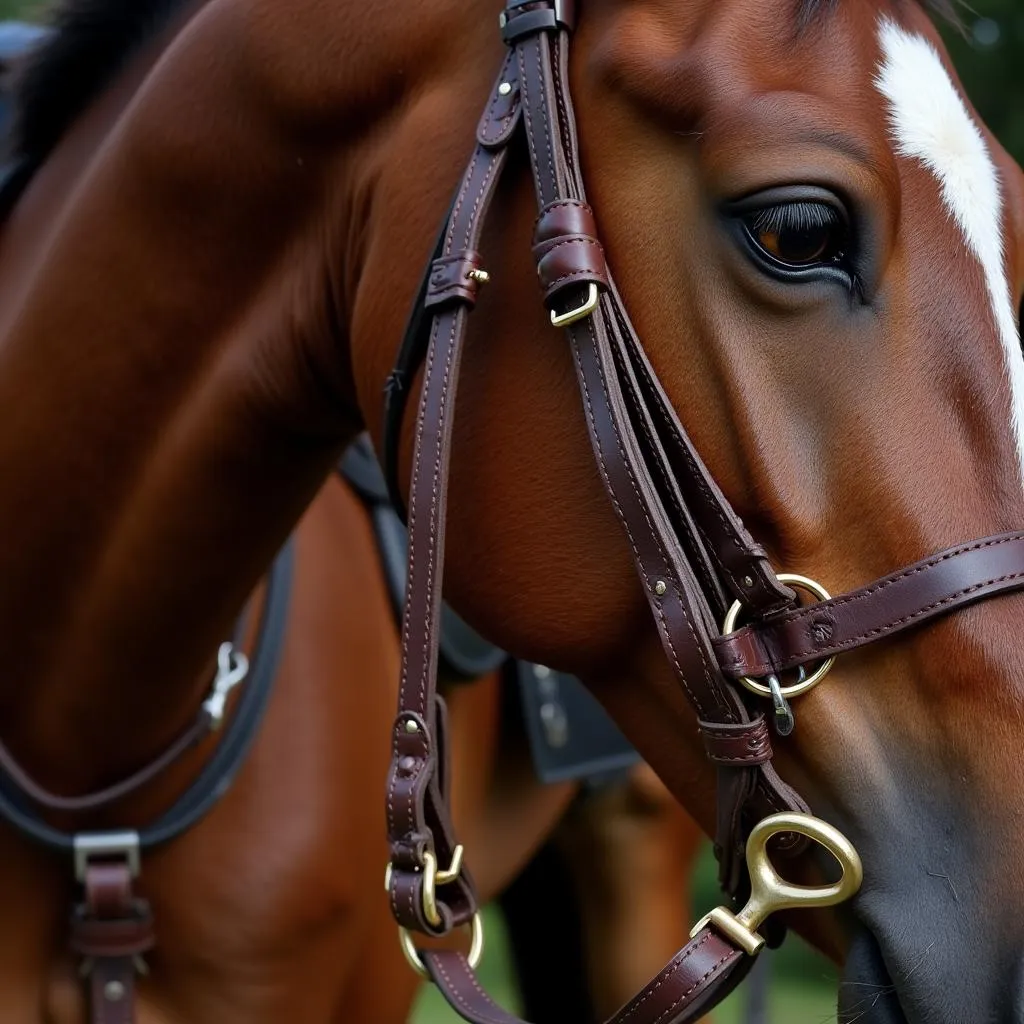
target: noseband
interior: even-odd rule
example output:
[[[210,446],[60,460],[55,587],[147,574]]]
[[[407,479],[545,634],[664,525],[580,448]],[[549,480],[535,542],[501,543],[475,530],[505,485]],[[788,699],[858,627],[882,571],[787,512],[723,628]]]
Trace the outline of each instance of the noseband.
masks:
[[[684,1024],[707,1012],[741,980],[764,941],[757,930],[770,913],[787,907],[832,905],[856,893],[862,869],[854,848],[832,827],[810,816],[806,803],[774,772],[770,733],[763,714],[750,712],[738,686],[771,699],[783,734],[792,720],[788,700],[821,681],[835,656],[974,602],[1024,586],[1024,533],[1003,534],[949,549],[846,595],[831,597],[810,579],[777,574],[730,506],[693,447],[646,357],[612,279],[581,178],[575,119],[568,86],[568,56],[573,17],[571,0],[509,0],[499,23],[508,52],[477,128],[476,144],[423,281],[386,394],[384,453],[389,486],[399,509],[397,462],[401,421],[414,374],[424,364],[408,510],[410,558],[402,636],[402,674],[386,800],[391,857],[386,884],[406,955],[414,967],[435,982],[456,1013],[474,1024],[523,1024],[485,996],[473,973],[483,942],[474,890],[452,830],[447,797],[444,706],[435,690],[451,430],[467,317],[487,276],[478,249],[485,217],[516,135],[526,137],[539,209],[533,250],[551,324],[565,330],[574,359],[591,441],[602,480],[625,532],[668,660],[698,719],[698,727],[718,777],[716,847],[722,886],[734,898],[750,893],[741,911],[720,907],[695,926],[690,943],[609,1024]],[[770,838],[774,852],[793,856],[813,841],[829,850],[844,869],[839,883],[821,888],[792,887],[776,875],[765,852]],[[440,936],[461,925],[472,925],[471,954],[416,949],[409,932]],[[818,602],[800,607],[790,585],[813,593]],[[801,670],[797,683],[784,687],[777,677],[789,668]],[[803,668],[823,661],[809,676]],[[736,629],[741,612],[749,623]]]

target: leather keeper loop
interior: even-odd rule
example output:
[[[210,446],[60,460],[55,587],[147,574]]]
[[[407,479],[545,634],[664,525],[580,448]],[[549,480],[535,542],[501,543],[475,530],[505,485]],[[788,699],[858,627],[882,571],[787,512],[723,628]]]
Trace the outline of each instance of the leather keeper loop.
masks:
[[[537,271],[548,303],[564,289],[591,283],[609,289],[608,273],[603,248],[596,237],[596,223],[591,209],[585,204],[575,200],[563,200],[549,205],[543,210],[535,228],[533,252],[537,263]]]
[[[77,953],[86,957],[111,957],[140,955],[152,949],[155,944],[153,920],[148,904],[143,901],[135,901],[135,916],[122,918],[99,918],[88,916],[84,907],[79,907],[72,919],[71,936],[71,948]]]
[[[432,309],[453,302],[462,302],[472,308],[475,304],[479,288],[479,281],[470,276],[472,271],[481,271],[481,257],[477,252],[469,250],[435,260],[432,264],[427,293],[424,302],[425,309]]]
[[[563,236],[587,236],[597,239],[597,224],[592,210],[586,203],[572,199],[563,199],[550,204],[542,210],[535,223],[533,243],[534,251],[544,248],[544,244],[552,242]]]
[[[753,721],[746,723],[724,723],[700,722],[699,727],[708,757],[714,764],[739,767],[752,767],[766,763],[772,759],[773,753],[768,726],[763,715],[758,715]]]
[[[564,29],[571,32],[575,23],[575,7],[574,0],[546,0],[541,4],[534,0],[509,0],[502,15],[501,32],[503,41],[510,46],[522,39],[545,31],[554,32]],[[518,13],[514,13],[526,7],[532,8]]]

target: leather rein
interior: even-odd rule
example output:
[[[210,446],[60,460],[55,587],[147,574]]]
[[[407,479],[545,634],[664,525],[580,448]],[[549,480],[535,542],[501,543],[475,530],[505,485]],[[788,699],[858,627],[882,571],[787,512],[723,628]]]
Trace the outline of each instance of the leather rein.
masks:
[[[692,445],[644,352],[612,279],[583,185],[567,70],[574,14],[571,0],[508,0],[499,24],[508,51],[477,128],[476,143],[421,286],[385,396],[384,464],[395,507],[401,509],[397,468],[401,423],[415,374],[424,366],[409,495],[409,565],[402,633],[402,670],[386,802],[391,857],[386,882],[403,949],[413,967],[436,984],[455,1012],[473,1024],[524,1024],[491,1001],[474,978],[483,940],[474,888],[453,833],[446,786],[445,709],[436,687],[448,472],[459,369],[469,312],[488,277],[478,250],[485,219],[514,139],[526,138],[539,210],[532,247],[552,326],[565,330],[574,360],[594,453],[605,488],[627,537],[666,655],[696,715],[706,751],[718,771],[716,849],[721,884],[740,910],[719,907],[693,928],[691,941],[609,1024],[686,1024],[712,1008],[744,977],[765,940],[757,930],[770,913],[787,907],[836,904],[857,892],[862,875],[856,851],[836,829],[810,815],[808,805],[776,773],[766,717],[750,711],[739,686],[772,701],[780,734],[793,726],[789,700],[821,681],[836,656],[991,596],[1024,588],[1024,532],[1007,533],[954,547],[837,598],[806,578],[777,573],[730,506]],[[826,847],[844,870],[839,883],[819,888],[786,886],[767,859],[768,840],[775,854],[794,856],[813,842]],[[461,926],[472,927],[472,948],[468,954],[415,948],[411,931],[439,937]],[[777,677],[790,668],[800,670],[797,682],[785,687]],[[801,607],[793,588],[810,592],[818,602]],[[735,629],[741,611],[749,624]]]

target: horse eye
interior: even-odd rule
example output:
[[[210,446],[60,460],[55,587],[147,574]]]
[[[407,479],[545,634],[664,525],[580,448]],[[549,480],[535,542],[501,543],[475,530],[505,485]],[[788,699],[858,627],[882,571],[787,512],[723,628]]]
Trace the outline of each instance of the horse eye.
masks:
[[[768,207],[747,214],[743,220],[749,239],[762,256],[766,257],[773,263],[791,269],[806,269],[811,267],[841,263],[845,254],[848,230],[845,220],[839,212],[829,204],[818,202],[791,202]]]

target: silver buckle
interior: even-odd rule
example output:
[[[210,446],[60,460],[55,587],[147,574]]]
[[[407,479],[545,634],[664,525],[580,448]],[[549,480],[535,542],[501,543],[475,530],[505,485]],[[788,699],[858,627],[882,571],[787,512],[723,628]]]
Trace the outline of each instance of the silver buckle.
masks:
[[[140,849],[139,836],[136,831],[127,830],[114,832],[78,833],[73,838],[75,879],[82,884],[86,879],[86,872],[90,862],[97,858],[112,858],[120,855],[126,862],[131,878],[137,878],[140,872]]]
[[[246,678],[249,670],[249,662],[245,654],[235,648],[231,642],[221,643],[218,653],[218,670],[209,695],[202,706],[210,717],[212,730],[218,729],[223,722],[227,699],[231,691]]]

